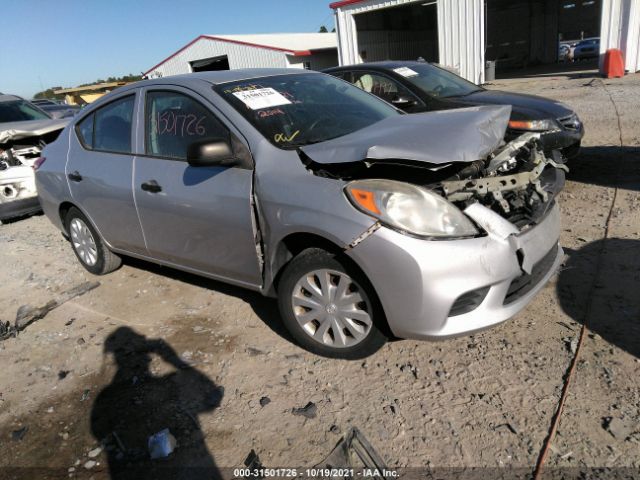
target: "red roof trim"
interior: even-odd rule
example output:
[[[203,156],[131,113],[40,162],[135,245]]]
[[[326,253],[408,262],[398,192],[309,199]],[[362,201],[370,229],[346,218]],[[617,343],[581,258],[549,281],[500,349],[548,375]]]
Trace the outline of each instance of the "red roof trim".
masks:
[[[173,58],[186,49],[195,43],[199,40],[206,37],[204,36],[206,35],[200,35],[180,49],[151,68],[148,71],[144,72],[143,76],[145,76],[152,71],[169,60]]]
[[[237,44],[259,48],[261,48],[288,53],[297,56],[306,56],[311,55],[311,51],[307,50],[296,51],[296,50],[287,49],[265,45],[257,44],[226,38],[207,35],[204,35],[204,37],[209,39],[232,43]]]
[[[238,44],[257,48],[261,48],[288,53],[294,56],[308,56],[313,53],[309,50],[292,50],[276,47],[245,42],[237,40],[207,35],[200,35],[183,47],[148,70],[142,75],[146,75],[171,59],[201,39],[206,39]]]
[[[330,4],[330,8],[335,9],[357,3],[360,3],[366,0],[340,0],[342,1],[337,1]]]

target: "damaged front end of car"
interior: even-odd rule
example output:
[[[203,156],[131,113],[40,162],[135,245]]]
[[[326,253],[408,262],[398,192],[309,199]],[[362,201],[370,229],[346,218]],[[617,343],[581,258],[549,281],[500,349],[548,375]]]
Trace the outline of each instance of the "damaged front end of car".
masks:
[[[23,131],[0,131],[0,221],[6,220],[38,212],[40,209],[35,182],[34,170],[39,164],[43,147],[59,135],[61,128],[57,127],[55,131],[37,131],[33,132]]]
[[[307,168],[317,175],[357,182],[374,179],[384,179],[418,186],[432,194],[436,194],[462,211],[474,204],[479,204],[497,213],[520,231],[538,222],[552,206],[555,198],[564,186],[566,168],[559,151],[550,156],[545,155],[539,133],[528,132],[506,144],[503,139],[510,112],[509,107],[478,107],[425,115],[416,122],[417,115],[401,117],[400,127],[393,132],[391,137],[383,131],[375,138],[365,132],[324,145],[322,151],[315,145],[301,148],[300,155]]]
[[[8,220],[14,218],[39,212],[41,209],[37,194],[34,171],[42,161],[41,153],[45,145],[52,142],[57,138],[69,120],[41,120],[9,123],[2,124],[0,131],[0,221]]]
[[[494,211],[514,225],[520,230],[534,224],[542,218],[553,204],[554,199],[564,186],[565,180],[565,172],[569,170],[562,162],[559,152],[550,157],[545,156],[539,134],[526,133],[506,145],[488,157],[462,169],[452,177],[428,186],[434,190],[439,192],[448,200],[464,211],[472,204],[478,203]]]
[[[302,147],[299,153],[304,164],[313,174],[342,181],[346,196],[357,210],[370,216],[378,229],[367,229],[368,236],[346,251],[371,279],[382,303],[393,334],[400,338],[430,339],[451,337],[485,329],[510,318],[525,307],[550,279],[560,264],[563,252],[559,245],[560,217],[555,198],[564,186],[566,169],[558,154],[545,155],[538,134],[527,133],[505,144],[504,136],[510,113],[510,107],[475,107],[450,111],[396,117],[343,137],[316,145]]]

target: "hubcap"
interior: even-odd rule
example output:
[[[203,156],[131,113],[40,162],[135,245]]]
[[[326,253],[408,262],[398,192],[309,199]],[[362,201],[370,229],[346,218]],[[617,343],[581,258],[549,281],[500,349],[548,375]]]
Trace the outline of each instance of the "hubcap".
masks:
[[[86,265],[91,266],[95,265],[97,261],[97,249],[95,241],[91,232],[85,223],[80,218],[74,218],[70,224],[70,233],[73,246],[79,257]]]
[[[298,280],[292,294],[292,302],[294,314],[300,326],[309,336],[319,343],[336,348],[342,348],[354,346],[366,338],[370,331],[372,326],[370,303],[364,291],[349,275],[335,270],[323,269],[310,272]]]

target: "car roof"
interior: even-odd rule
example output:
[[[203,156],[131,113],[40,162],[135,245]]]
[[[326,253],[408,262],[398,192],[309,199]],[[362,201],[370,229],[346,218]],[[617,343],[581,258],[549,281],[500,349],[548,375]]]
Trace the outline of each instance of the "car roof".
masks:
[[[168,85],[191,87],[202,86],[202,81],[212,85],[218,85],[236,81],[249,80],[257,78],[280,75],[316,74],[321,76],[320,72],[303,69],[279,68],[251,68],[244,69],[204,72],[200,72],[148,79],[135,82],[118,88],[91,103],[91,108],[89,108],[83,119],[102,105],[110,102],[116,95],[130,91],[137,88]]]
[[[22,98],[18,96],[6,94],[0,94],[0,102],[6,102],[18,100],[22,100]]]
[[[188,84],[195,82],[203,81],[215,85],[244,80],[248,80],[261,77],[280,75],[291,75],[307,73],[320,73],[308,70],[283,68],[249,68],[245,69],[241,69],[192,73],[144,80],[131,84],[137,87],[141,87],[149,85],[168,84]]]
[[[355,68],[369,68],[383,70],[387,70],[402,67],[419,66],[428,65],[433,66],[432,63],[419,61],[399,61],[388,60],[384,61],[380,61],[364,63],[352,65],[328,68],[324,72],[351,70]]]

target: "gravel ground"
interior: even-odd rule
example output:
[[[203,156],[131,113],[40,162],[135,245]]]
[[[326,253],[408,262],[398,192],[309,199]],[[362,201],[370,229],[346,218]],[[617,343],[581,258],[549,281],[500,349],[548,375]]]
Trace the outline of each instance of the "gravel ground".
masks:
[[[587,126],[583,152],[571,165],[568,184],[560,198],[563,220],[562,243],[569,255],[559,275],[537,297],[528,308],[508,322],[480,334],[437,343],[406,341],[392,342],[364,361],[350,362],[325,359],[307,353],[293,344],[280,326],[275,302],[244,290],[133,260],[114,273],[99,279],[101,286],[60,306],[16,337],[0,342],[0,478],[157,478],[156,465],[239,467],[253,448],[267,467],[313,466],[323,459],[351,425],[359,428],[391,467],[476,468],[478,478],[512,472],[520,478],[531,474],[547,438],[583,322],[588,326],[561,420],[546,461],[547,469],[578,475],[595,468],[640,469],[640,295],[640,75],[605,81],[588,74],[576,74],[497,81],[490,87],[544,95],[572,105]],[[13,321],[21,305],[40,306],[81,282],[97,280],[81,268],[66,241],[42,215],[0,226],[1,265],[0,320]],[[146,455],[146,438],[166,428],[175,436],[179,445],[170,459],[145,462],[145,470],[134,473],[132,466]],[[302,416],[292,411],[311,402],[316,406]]]

